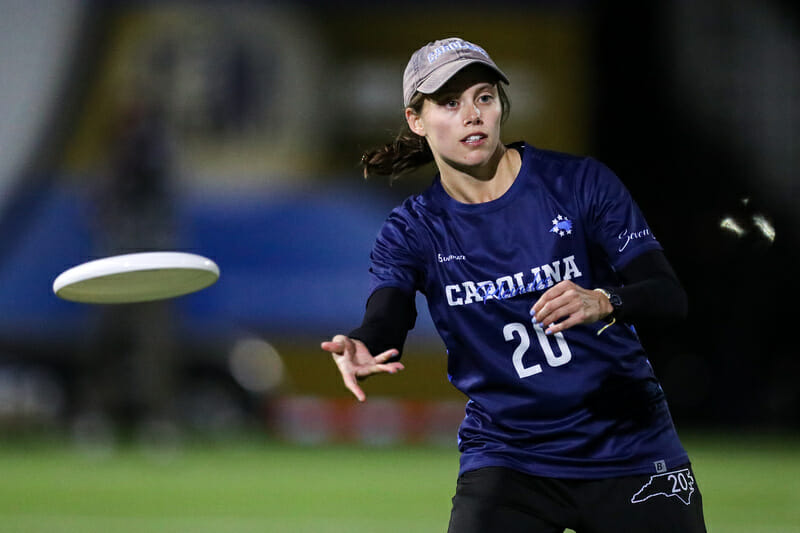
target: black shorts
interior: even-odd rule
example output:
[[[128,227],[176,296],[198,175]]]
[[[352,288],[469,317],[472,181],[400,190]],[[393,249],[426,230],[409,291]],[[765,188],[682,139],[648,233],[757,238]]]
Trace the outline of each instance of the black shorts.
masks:
[[[594,480],[575,480],[538,477],[499,467],[489,467],[467,472],[459,477],[447,533],[562,533],[567,527],[578,533],[706,533],[702,505],[702,497],[689,464],[669,472]]]

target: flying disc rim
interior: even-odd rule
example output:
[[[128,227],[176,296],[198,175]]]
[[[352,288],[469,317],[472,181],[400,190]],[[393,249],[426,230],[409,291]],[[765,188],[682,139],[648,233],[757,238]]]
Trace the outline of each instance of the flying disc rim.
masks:
[[[175,297],[197,291],[207,287],[217,281],[220,273],[219,268],[215,262],[205,256],[184,252],[139,252],[106,257],[85,262],[64,271],[53,281],[53,292],[63,299],[86,303],[131,303]],[[150,284],[138,291],[136,286],[130,288],[120,285],[114,287],[115,279],[136,278]],[[160,284],[159,278],[165,280],[179,280],[169,286]],[[102,283],[110,283],[111,289],[102,287]]]

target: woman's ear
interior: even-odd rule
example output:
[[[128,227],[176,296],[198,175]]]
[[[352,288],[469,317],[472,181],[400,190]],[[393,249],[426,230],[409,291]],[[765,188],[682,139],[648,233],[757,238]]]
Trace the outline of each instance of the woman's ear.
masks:
[[[409,107],[405,109],[405,115],[407,123],[411,131],[416,134],[423,137],[425,136],[425,130],[423,122],[421,116],[415,111]]]

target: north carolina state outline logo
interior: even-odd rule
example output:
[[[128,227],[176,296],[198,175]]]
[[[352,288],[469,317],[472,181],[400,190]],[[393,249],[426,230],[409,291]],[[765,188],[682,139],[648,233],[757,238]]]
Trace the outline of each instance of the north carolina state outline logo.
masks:
[[[651,476],[650,480],[631,498],[631,503],[637,504],[645,501],[651,498],[661,496],[668,497],[675,497],[687,506],[690,504],[691,497],[695,490],[695,481],[690,470],[687,468],[679,470]]]

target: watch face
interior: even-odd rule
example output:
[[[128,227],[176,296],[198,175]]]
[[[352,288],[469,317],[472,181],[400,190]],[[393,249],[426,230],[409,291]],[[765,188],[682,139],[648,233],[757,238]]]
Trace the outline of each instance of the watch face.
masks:
[[[622,301],[618,294],[612,293],[609,299],[610,302],[614,308],[618,308],[622,306]]]

